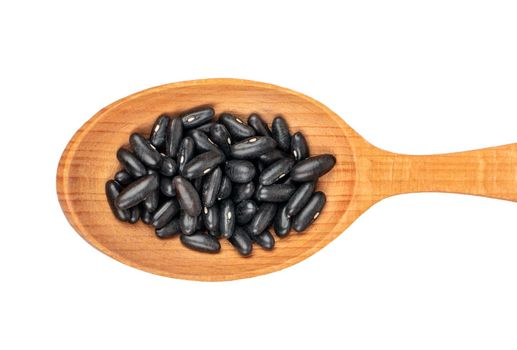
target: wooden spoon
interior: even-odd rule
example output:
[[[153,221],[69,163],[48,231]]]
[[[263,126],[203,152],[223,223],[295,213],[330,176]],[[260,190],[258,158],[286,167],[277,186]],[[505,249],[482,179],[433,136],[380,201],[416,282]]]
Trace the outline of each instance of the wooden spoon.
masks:
[[[292,265],[312,255],[333,240],[374,203],[397,194],[428,191],[460,193],[517,201],[517,143],[474,151],[425,156],[402,155],[384,151],[370,144],[354,131],[337,115],[325,106],[311,98],[294,91],[265,83],[234,79],[207,79],[169,84],[149,89],[124,98],[102,109],[79,129],[68,144],[60,160],[57,175],[57,191],[60,204],[69,222],[82,237],[100,251],[126,264],[158,275],[191,280],[218,281],[245,278],[273,272]],[[256,246],[251,257],[243,258],[223,239],[220,254],[204,254],[184,248],[177,238],[162,240],[156,238],[152,229],[141,222],[135,225],[120,222],[115,219],[106,201],[104,190],[105,182],[112,177],[119,168],[115,155],[118,148],[127,143],[129,135],[135,131],[149,132],[156,117],[163,112],[178,113],[196,106],[209,104],[218,112],[228,111],[244,117],[255,111],[270,123],[276,114],[282,114],[287,120],[292,131],[302,131],[307,138],[312,154],[330,153],[336,155],[337,163],[333,170],[319,180],[318,189],[327,193],[327,204],[317,221],[304,234],[291,233],[286,239],[278,239],[273,251],[265,251]]]

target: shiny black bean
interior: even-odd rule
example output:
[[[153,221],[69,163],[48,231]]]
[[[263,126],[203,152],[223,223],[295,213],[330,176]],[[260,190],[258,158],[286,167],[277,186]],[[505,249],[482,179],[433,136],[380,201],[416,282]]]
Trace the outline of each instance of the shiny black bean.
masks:
[[[288,216],[286,210],[286,206],[284,205],[278,209],[274,219],[273,224],[274,229],[277,236],[282,238],[287,236],[289,233],[291,226],[291,220]]]
[[[290,176],[294,181],[299,182],[305,182],[315,180],[330,171],[333,167],[335,165],[336,159],[333,155],[328,154],[324,154],[311,157],[298,162],[291,170]]]
[[[277,210],[277,205],[274,203],[262,203],[258,209],[255,215],[246,227],[248,232],[253,235],[257,235],[261,233],[267,229],[273,220]]]
[[[245,183],[249,182],[254,178],[256,171],[254,165],[250,161],[240,160],[231,160],[225,163],[225,175],[228,176],[231,181],[237,183]]]
[[[213,142],[224,152],[226,156],[229,156],[231,152],[231,146],[232,142],[231,137],[228,131],[224,125],[217,123],[215,123],[212,127],[210,131],[210,137]]]
[[[179,148],[177,156],[178,168],[178,169],[180,173],[182,172],[185,165],[194,157],[195,153],[195,145],[194,140],[190,137],[186,136],[182,141]]]
[[[262,185],[257,188],[255,196],[258,201],[269,202],[283,202],[289,199],[296,189],[294,185],[286,184],[274,184],[267,186]]]
[[[204,224],[207,230],[211,232],[219,232],[219,207],[218,203],[214,203],[214,205],[210,207],[205,207],[204,206],[202,215]]]
[[[186,179],[180,176],[173,177],[173,185],[176,191],[176,195],[178,199],[180,205],[183,210],[188,214],[195,217],[199,216],[202,210],[200,198],[198,193],[193,185]]]
[[[122,209],[127,209],[137,205],[141,202],[151,193],[158,188],[159,184],[158,175],[156,174],[151,174],[142,177],[132,183],[125,188],[118,196],[115,201],[116,206]]]
[[[160,195],[160,190],[158,187],[157,189],[153,191],[146,197],[142,203],[143,206],[146,210],[147,211],[151,213],[155,211],[158,207]]]
[[[140,212],[142,222],[148,225],[151,224],[153,214],[146,210],[144,206],[142,204],[140,209],[141,213]]]
[[[219,230],[218,229],[214,231],[208,231],[208,234],[214,237],[218,237],[217,238],[221,237]]]
[[[160,167],[162,156],[150,142],[141,135],[137,133],[132,133],[129,139],[130,143],[137,158],[145,165],[151,168],[156,169]]]
[[[184,235],[180,235],[180,240],[183,245],[191,249],[202,252],[212,253],[216,253],[220,251],[220,244],[218,240],[214,237],[204,233],[198,232],[190,236]]]
[[[187,235],[191,235],[195,233],[196,231],[196,227],[198,223],[199,216],[192,216],[188,215],[185,211],[181,211],[179,221],[180,227],[182,234]]]
[[[196,227],[196,231],[205,231],[207,230],[205,226],[204,221],[201,215],[197,217]]]
[[[237,183],[233,185],[231,197],[234,203],[239,203],[245,200],[252,198],[255,190],[255,185],[251,180],[250,182],[243,184],[241,184]]]
[[[298,213],[307,203],[311,197],[315,190],[316,186],[316,182],[312,181],[313,182],[307,182],[300,185],[289,199],[286,205],[286,212],[289,217],[293,217],[298,214]]]
[[[278,147],[282,150],[286,152],[290,152],[291,137],[288,125],[284,118],[280,116],[274,118],[272,125],[272,133],[273,137],[278,144]]]
[[[258,114],[251,114],[248,119],[248,125],[250,125],[255,131],[257,135],[264,136],[268,136],[272,137],[271,132],[268,126],[261,118]]]
[[[203,132],[198,130],[193,130],[190,134],[189,132],[190,137],[194,140],[195,145],[195,149],[197,153],[201,153],[211,151],[219,151],[219,149],[213,142],[206,133]]]
[[[283,158],[270,165],[260,174],[259,181],[262,185],[270,185],[274,183],[282,178],[289,173],[291,169],[294,165],[294,160],[289,158]]]
[[[305,206],[294,218],[292,224],[293,229],[298,232],[304,231],[319,215],[324,206],[326,202],[326,195],[322,192],[317,192],[313,194],[313,195]]]
[[[180,233],[181,232],[179,218],[174,218],[168,223],[164,226],[155,230],[155,232],[156,236],[162,239],[164,239],[172,237]]]
[[[213,206],[217,198],[220,189],[223,176],[221,168],[217,167],[203,178],[202,193],[202,202],[205,207],[209,207]]]
[[[140,208],[139,206],[135,206],[135,207],[129,209],[130,211],[130,216],[129,223],[134,224],[140,219]]]
[[[118,220],[123,221],[128,221],[130,217],[130,212],[127,210],[121,209],[116,206],[115,203],[116,198],[120,195],[120,187],[118,183],[113,180],[108,180],[105,185],[105,190],[108,203],[114,215]]]
[[[235,214],[236,212],[236,221],[238,225],[242,225],[246,224],[251,221],[251,220],[255,215],[258,209],[257,206],[253,200],[244,200],[236,205]]]
[[[117,181],[120,185],[124,186],[130,184],[133,180],[133,178],[126,171],[122,170],[116,173],[114,177],[115,181]]]
[[[126,171],[134,178],[138,178],[143,176],[147,174],[147,170],[143,163],[132,153],[125,149],[122,148],[117,151],[117,158]]]
[[[222,113],[219,118],[219,122],[223,124],[231,135],[234,140],[240,140],[249,137],[254,136],[255,132],[253,128],[247,125],[240,119],[228,113]]]
[[[177,154],[183,135],[183,126],[180,118],[172,118],[168,126],[166,136],[166,147],[165,152],[167,156],[173,157]]]
[[[258,158],[262,155],[273,150],[277,146],[276,142],[273,138],[265,136],[253,136],[236,143],[231,146],[231,156],[237,159],[253,159]]]
[[[192,183],[197,192],[200,193],[202,191],[202,187],[203,181],[202,177],[200,177],[193,180]]]
[[[200,131],[208,135],[210,135],[210,131],[213,125],[217,124],[212,122],[211,123],[207,123],[200,126],[194,129]]]
[[[230,179],[225,175],[223,175],[219,191],[216,197],[220,200],[228,198],[231,194],[232,188],[232,184]]]
[[[167,132],[167,128],[170,121],[170,118],[166,115],[163,114],[157,118],[153,126],[150,136],[150,141],[156,148],[160,148],[165,145]]]
[[[258,158],[260,162],[266,165],[269,165],[281,159],[285,158],[289,158],[288,154],[278,149],[275,149],[271,151],[263,154]]]
[[[255,236],[251,234],[250,238],[261,247],[264,249],[268,250],[272,250],[273,249],[275,244],[275,240],[273,236],[270,232],[266,230],[260,234]]]
[[[253,243],[248,234],[244,230],[244,229],[239,226],[236,226],[233,234],[228,240],[242,256],[246,256],[250,255],[252,251]]]
[[[234,204],[232,200],[227,198],[227,199],[221,201],[219,208],[219,229],[222,237],[227,238],[231,237],[234,231],[236,222],[235,209]]]
[[[155,211],[153,215],[152,224],[155,228],[159,228],[163,227],[177,215],[180,209],[177,200],[173,198],[165,202]]]
[[[193,179],[201,177],[207,174],[225,160],[225,157],[223,153],[217,150],[202,153],[195,157],[187,163],[184,167],[182,172],[182,176],[188,179]]]
[[[209,122],[213,119],[214,115],[214,110],[209,107],[207,108],[200,109],[193,111],[189,112],[181,116],[181,120],[183,124],[183,127],[187,129],[194,128],[198,127]]]
[[[171,177],[171,176],[175,175],[175,174],[177,170],[177,163],[171,158],[167,156],[162,156],[162,158],[159,171],[162,175]]]
[[[164,196],[169,197],[174,197],[176,196],[176,192],[172,182],[172,178],[168,177],[161,177],[160,180],[160,191]]]
[[[295,160],[297,161],[302,160],[310,156],[309,148],[307,142],[305,138],[301,132],[297,132],[292,136],[291,143],[291,153]]]

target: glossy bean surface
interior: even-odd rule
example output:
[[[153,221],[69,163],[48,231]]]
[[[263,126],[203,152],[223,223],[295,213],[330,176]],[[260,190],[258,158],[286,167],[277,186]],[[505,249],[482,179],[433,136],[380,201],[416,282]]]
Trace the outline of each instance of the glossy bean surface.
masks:
[[[138,206],[136,206],[129,209],[130,211],[130,217],[128,222],[132,224],[135,224],[140,218],[140,207]]]
[[[326,202],[326,195],[322,192],[317,192],[313,194],[313,195],[305,206],[294,218],[292,224],[293,229],[298,232],[304,231],[313,221],[317,219]]]
[[[217,167],[209,173],[203,178],[202,190],[202,194],[201,196],[202,202],[205,207],[212,207],[217,199],[217,196],[220,189],[223,176],[221,168]]]
[[[265,136],[272,136],[270,130],[268,126],[262,119],[258,114],[251,114],[248,119],[248,125],[249,125],[255,130],[256,134],[256,135]]]
[[[211,151],[202,153],[198,155],[188,162],[184,167],[182,172],[182,176],[188,179],[193,179],[201,177],[207,174],[225,160],[225,157],[223,153],[217,150],[218,151]]]
[[[270,185],[276,182],[288,174],[294,165],[294,160],[289,158],[282,158],[273,163],[263,170],[259,178],[259,182],[263,185]]]
[[[108,203],[114,215],[118,220],[123,221],[128,221],[130,217],[130,212],[127,210],[121,209],[116,206],[115,203],[116,198],[120,195],[120,186],[114,180],[108,180],[105,185],[105,190]]]
[[[121,170],[116,173],[114,177],[115,181],[117,181],[120,185],[124,186],[130,184],[133,180],[133,179],[129,173],[123,170]]]
[[[228,198],[220,202],[219,209],[219,229],[222,237],[227,238],[231,237],[234,232],[236,222],[234,202]]]
[[[195,146],[195,150],[199,153],[211,151],[219,151],[219,149],[209,137],[207,134],[201,131],[197,130],[193,130],[189,135],[193,139]]]
[[[267,136],[252,136],[254,137],[247,138],[239,142],[235,143],[231,146],[231,157],[238,159],[254,159],[258,158],[265,153],[273,151],[277,145],[276,141],[272,138]]]
[[[239,225],[243,225],[249,223],[251,220],[255,215],[258,209],[257,205],[256,204],[253,200],[244,200],[236,205],[236,223]]]
[[[335,166],[336,158],[332,155],[328,154],[324,154],[311,157],[298,162],[291,170],[290,177],[295,181],[299,182],[303,182],[312,181],[317,179],[325,174],[331,170]]]
[[[292,185],[288,184],[271,184],[273,185],[265,186],[262,185],[257,188],[255,196],[257,200],[265,202],[283,202],[288,200],[294,192],[296,188]]]
[[[164,196],[169,197],[174,197],[176,196],[176,192],[172,182],[172,178],[170,177],[163,177],[163,175],[160,179],[160,191]]]
[[[253,181],[250,181],[250,182],[242,184],[237,183],[233,185],[231,197],[234,203],[236,204],[253,197],[255,189],[255,185]]]
[[[152,192],[157,189],[159,185],[158,176],[157,174],[151,174],[142,177],[136,180],[129,185],[125,188],[121,192],[115,201],[116,206],[122,209],[127,209],[135,206],[141,202]]]
[[[186,136],[181,142],[177,155],[178,170],[181,174],[185,165],[193,158],[194,158],[195,152],[195,145],[194,140],[190,137]]]
[[[223,175],[219,191],[216,197],[220,200],[228,198],[231,194],[232,190],[232,185],[231,181],[228,176],[224,175]]]
[[[157,169],[159,168],[161,164],[162,156],[150,142],[141,135],[137,133],[133,133],[129,140],[135,155],[144,165],[150,168]]]
[[[214,110],[210,107],[205,108],[187,112],[186,114],[182,115],[181,120],[183,124],[183,127],[187,129],[194,128],[198,127],[209,122],[213,119],[214,115]]]
[[[143,163],[132,153],[125,149],[122,148],[117,151],[117,158],[126,171],[134,178],[138,178],[143,176],[147,174],[147,170]]]
[[[210,207],[205,207],[204,206],[202,215],[203,221],[205,226],[208,231],[215,232],[215,231],[219,232],[219,207],[218,203],[214,203],[214,205]]]
[[[176,196],[182,209],[191,216],[196,217],[200,215],[202,209],[201,205],[201,201],[198,193],[192,183],[186,179],[180,176],[173,177],[173,185],[176,191]]]
[[[173,157],[177,154],[183,135],[183,126],[180,118],[172,118],[169,123],[167,130],[166,137],[166,145],[165,152],[167,156]]]
[[[312,181],[313,182],[307,182],[300,185],[289,199],[286,205],[286,212],[289,217],[292,217],[298,214],[298,213],[307,203],[312,196],[315,190],[316,186],[316,182]]]
[[[155,122],[152,128],[150,135],[150,141],[156,148],[160,148],[165,145],[167,132],[167,128],[170,121],[170,118],[166,115],[163,114],[158,117]]]
[[[162,156],[161,158],[161,162],[159,171],[162,175],[166,176],[171,177],[176,174],[177,168],[177,164],[175,160],[167,156]]]
[[[156,228],[160,228],[164,226],[178,214],[180,208],[179,207],[177,200],[173,198],[165,202],[154,212],[153,217],[151,224]]]
[[[180,240],[183,245],[191,249],[202,252],[212,253],[216,253],[220,251],[220,244],[217,238],[207,234],[199,232],[197,232],[189,236],[185,235],[180,235]]]
[[[273,224],[274,230],[277,236],[282,238],[287,236],[289,233],[291,226],[291,220],[287,214],[285,205],[284,205],[278,209],[274,219]]]
[[[247,256],[251,254],[253,246],[252,241],[247,233],[244,229],[239,226],[237,226],[232,236],[228,240],[234,247],[242,256]]]
[[[276,213],[277,207],[276,203],[262,203],[258,209],[255,215],[247,226],[246,228],[248,232],[253,235],[257,235],[261,233],[267,229],[273,220]]]
[[[286,121],[283,117],[279,116],[273,119],[272,126],[272,133],[273,137],[278,144],[278,147],[282,150],[286,152],[290,152],[291,137],[288,125]]]
[[[170,221],[164,226],[155,230],[155,232],[156,236],[162,239],[170,238],[175,236],[181,232],[179,221],[179,218],[175,218]]]
[[[251,237],[255,243],[264,249],[268,250],[272,250],[274,248],[275,244],[275,240],[273,236],[270,232],[266,230],[260,234],[255,236],[251,235]]]
[[[291,143],[291,153],[293,157],[296,161],[302,160],[310,156],[309,148],[306,140],[304,136],[301,132],[297,132],[292,136]]]
[[[192,216],[188,215],[185,211],[181,211],[179,219],[180,229],[183,235],[190,235],[195,234],[198,223],[199,216]]]
[[[211,127],[210,132],[210,137],[213,142],[223,151],[226,156],[229,156],[231,152],[231,146],[232,142],[230,134],[224,125],[217,123]]]
[[[244,160],[230,160],[225,163],[225,174],[232,182],[237,183],[247,183],[251,181],[254,177],[256,173],[256,170],[252,162]]]
[[[227,113],[222,113],[218,121],[223,124],[231,135],[233,139],[237,141],[249,137],[254,136],[255,132],[253,128],[247,125],[239,118],[231,114]]]

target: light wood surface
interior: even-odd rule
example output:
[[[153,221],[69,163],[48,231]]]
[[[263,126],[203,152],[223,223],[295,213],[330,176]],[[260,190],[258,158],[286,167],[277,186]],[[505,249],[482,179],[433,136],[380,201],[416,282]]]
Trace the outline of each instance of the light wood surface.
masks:
[[[124,98],[101,110],[77,131],[62,154],[57,173],[57,191],[60,204],[70,224],[82,237],[100,251],[128,265],[159,275],[192,280],[219,281],[250,277],[276,271],[294,264],[314,254],[343,232],[351,223],[373,204],[387,197],[403,193],[433,191],[470,194],[517,201],[517,144],[474,151],[432,156],[414,156],[394,154],[374,147],[357,134],[338,116],[322,104],[297,92],[264,83],[233,79],[208,79],[170,84],[149,89]],[[152,229],[141,222],[135,225],[119,222],[113,216],[105,199],[104,184],[119,168],[115,155],[120,145],[127,145],[129,135],[135,131],[149,132],[155,118],[163,112],[176,113],[200,105],[212,105],[218,113],[229,111],[245,118],[252,112],[258,113],[270,123],[275,115],[282,114],[286,118],[292,131],[301,131],[306,135],[312,154],[331,153],[337,157],[336,167],[319,181],[318,188],[327,194],[327,205],[316,222],[303,234],[293,233],[284,239],[278,239],[274,251],[265,251],[256,246],[251,257],[243,258],[226,241],[222,241],[222,253],[214,255],[200,253],[184,248],[177,238],[162,240],[156,238]]]

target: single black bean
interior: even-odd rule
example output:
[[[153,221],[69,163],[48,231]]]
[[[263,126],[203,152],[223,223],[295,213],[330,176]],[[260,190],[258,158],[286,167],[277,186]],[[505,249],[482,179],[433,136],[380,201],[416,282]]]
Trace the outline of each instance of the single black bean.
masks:
[[[166,147],[165,152],[167,156],[173,157],[177,154],[183,135],[183,126],[180,118],[172,118],[168,126],[166,136]]]
[[[236,226],[233,234],[228,240],[242,256],[247,256],[251,254],[253,246],[252,241],[249,236],[244,230],[244,229],[239,226]]]
[[[310,156],[309,148],[307,142],[305,138],[301,132],[297,132],[292,136],[291,143],[291,153],[295,160],[297,161],[302,160]]]
[[[229,156],[231,152],[231,146],[232,142],[230,134],[224,125],[217,123],[215,123],[212,127],[210,131],[210,137],[213,142],[224,152],[226,156]]]
[[[221,201],[219,208],[219,229],[222,237],[227,238],[231,237],[234,231],[236,221],[234,204],[232,200],[227,198],[227,199]]]
[[[197,152],[197,153],[201,153],[211,151],[219,151],[219,149],[214,143],[208,136],[207,134],[201,131],[197,130],[193,130],[189,135],[193,140],[195,144],[195,148]]]
[[[250,125],[255,131],[257,135],[264,136],[268,136],[272,137],[271,132],[268,126],[262,119],[258,114],[251,114],[248,119],[248,125]]]
[[[235,208],[236,216],[236,221],[238,225],[242,225],[246,224],[251,221],[251,220],[257,212],[258,208],[254,201],[252,200],[244,200],[236,205],[236,210]]]
[[[172,182],[172,178],[170,177],[163,177],[163,175],[160,179],[160,191],[164,196],[169,197],[174,197],[176,196],[176,192]]]
[[[148,225],[150,225],[152,221],[153,214],[145,209],[145,208],[142,203],[140,210],[141,214],[140,212],[142,222]]]
[[[198,223],[199,216],[192,216],[188,215],[185,211],[181,211],[179,221],[180,227],[182,234],[187,235],[191,235],[195,233],[196,231],[196,227]]]
[[[209,173],[203,178],[202,193],[202,202],[205,207],[209,207],[213,206],[217,198],[220,189],[223,176],[221,168],[217,167]]]
[[[294,217],[292,225],[293,229],[298,232],[304,231],[319,215],[324,206],[326,202],[326,195],[322,192],[315,192],[304,208],[302,208],[298,215]]]
[[[211,151],[202,153],[195,157],[187,163],[184,167],[182,172],[182,176],[188,179],[193,179],[201,177],[207,174],[225,160],[224,152],[216,151]]]
[[[288,154],[278,149],[275,149],[271,151],[263,154],[258,158],[260,162],[266,165],[269,165],[281,159],[285,158],[289,158]]]
[[[290,176],[294,181],[299,182],[305,182],[315,180],[328,172],[332,169],[336,162],[336,158],[332,155],[328,154],[324,154],[311,157],[298,162],[291,170]]]
[[[202,215],[204,224],[207,230],[211,232],[219,232],[219,207],[218,203],[214,203],[214,205],[210,207],[205,207],[204,206]]]
[[[231,146],[231,154],[233,158],[240,159],[253,159],[258,158],[262,155],[268,152],[273,151],[277,145],[276,141],[272,138],[267,136],[253,136],[236,143]]]
[[[282,178],[290,172],[295,163],[293,159],[287,158],[283,158],[270,165],[260,174],[259,181],[262,185],[270,185],[274,183]]]
[[[165,145],[167,133],[167,129],[170,119],[166,114],[161,114],[156,120],[153,126],[150,136],[150,141],[156,148],[160,148]]]
[[[181,119],[184,128],[188,129],[198,127],[209,122],[213,119],[214,115],[214,110],[209,107],[207,108],[200,109],[193,111],[187,113],[182,115]]]
[[[291,137],[288,125],[285,119],[280,116],[274,118],[272,125],[272,133],[273,137],[276,141],[278,143],[278,147],[282,150],[286,152],[290,152]]]
[[[286,207],[284,204],[283,206],[279,208],[276,214],[274,219],[273,224],[274,229],[277,236],[282,238],[287,236],[289,233],[291,226],[291,220],[286,211]]]
[[[115,181],[117,181],[120,185],[124,186],[130,184],[133,180],[133,178],[126,171],[122,170],[116,173],[114,177]]]
[[[213,125],[217,124],[213,122],[211,122],[209,123],[203,124],[193,130],[197,130],[202,132],[208,135],[210,135],[210,131]]]
[[[130,211],[130,216],[129,223],[134,224],[140,219],[140,208],[139,206],[135,206],[135,207],[129,209]]]
[[[141,135],[137,133],[132,133],[129,139],[130,143],[137,158],[145,165],[151,168],[156,169],[160,167],[162,156],[150,142]]]
[[[219,122],[223,124],[229,132],[234,140],[240,140],[249,137],[254,136],[255,132],[253,128],[245,124],[242,120],[235,116],[228,113],[222,113],[219,118]]]
[[[277,205],[274,203],[262,203],[258,209],[255,215],[246,227],[248,232],[253,235],[257,235],[261,233],[267,229],[273,220],[277,210]]]
[[[293,217],[298,214],[301,209],[305,206],[311,197],[315,190],[316,186],[316,181],[307,182],[300,185],[289,199],[286,205],[286,212],[289,217]]]
[[[160,228],[164,226],[175,217],[178,213],[180,208],[177,200],[173,198],[166,201],[154,212],[152,221],[152,225],[156,228]]]
[[[232,185],[231,181],[228,176],[224,175],[223,175],[219,191],[216,198],[220,200],[228,198],[231,194],[232,190]]]
[[[239,203],[245,200],[252,198],[255,191],[255,185],[253,181],[243,184],[241,184],[237,183],[233,185],[231,197],[234,203]]]
[[[263,248],[267,250],[271,250],[273,249],[275,244],[275,240],[273,236],[270,232],[266,230],[260,234],[255,236],[251,234],[250,238],[256,243]]]
[[[147,170],[143,163],[132,153],[125,149],[121,148],[117,152],[117,158],[126,171],[134,178],[138,178],[143,176],[147,174]]]
[[[141,202],[151,193],[158,188],[159,184],[158,175],[156,174],[151,174],[142,177],[138,179],[126,187],[119,195],[115,200],[115,204],[121,209],[127,209],[137,205]]]
[[[249,182],[254,178],[256,171],[254,166],[252,162],[244,160],[231,160],[225,163],[225,175],[228,176],[231,181],[237,183],[245,183]]]
[[[160,190],[158,187],[157,189],[151,192],[145,199],[142,203],[143,206],[146,210],[147,211],[151,213],[153,212],[158,208],[160,195]]]
[[[202,209],[199,195],[194,186],[186,179],[180,176],[173,177],[173,185],[176,191],[176,195],[178,199],[179,203],[181,207],[185,212],[191,216],[197,217],[201,212]]]
[[[160,174],[170,177],[174,175],[176,175],[175,174],[177,170],[177,163],[171,158],[167,156],[162,156],[162,158],[160,166]]]
[[[258,201],[269,202],[283,202],[289,199],[296,189],[294,185],[288,184],[271,184],[273,185],[265,186],[262,185],[257,188],[255,196]]]
[[[120,193],[120,187],[118,183],[113,180],[108,180],[105,185],[105,190],[108,203],[114,215],[118,220],[123,221],[128,221],[130,217],[130,212],[127,210],[118,208],[115,204],[115,202]]]
[[[173,218],[171,221],[161,228],[155,229],[155,233],[158,238],[164,239],[172,237],[180,233],[181,232],[179,218]]]
[[[182,141],[179,148],[177,156],[178,165],[178,169],[180,173],[182,172],[185,165],[194,157],[195,153],[195,145],[194,140],[190,137],[186,136]]]
[[[214,237],[204,233],[198,232],[190,236],[184,235],[180,235],[180,240],[183,245],[191,249],[202,252],[212,253],[216,253],[220,251],[220,244],[218,240]]]

